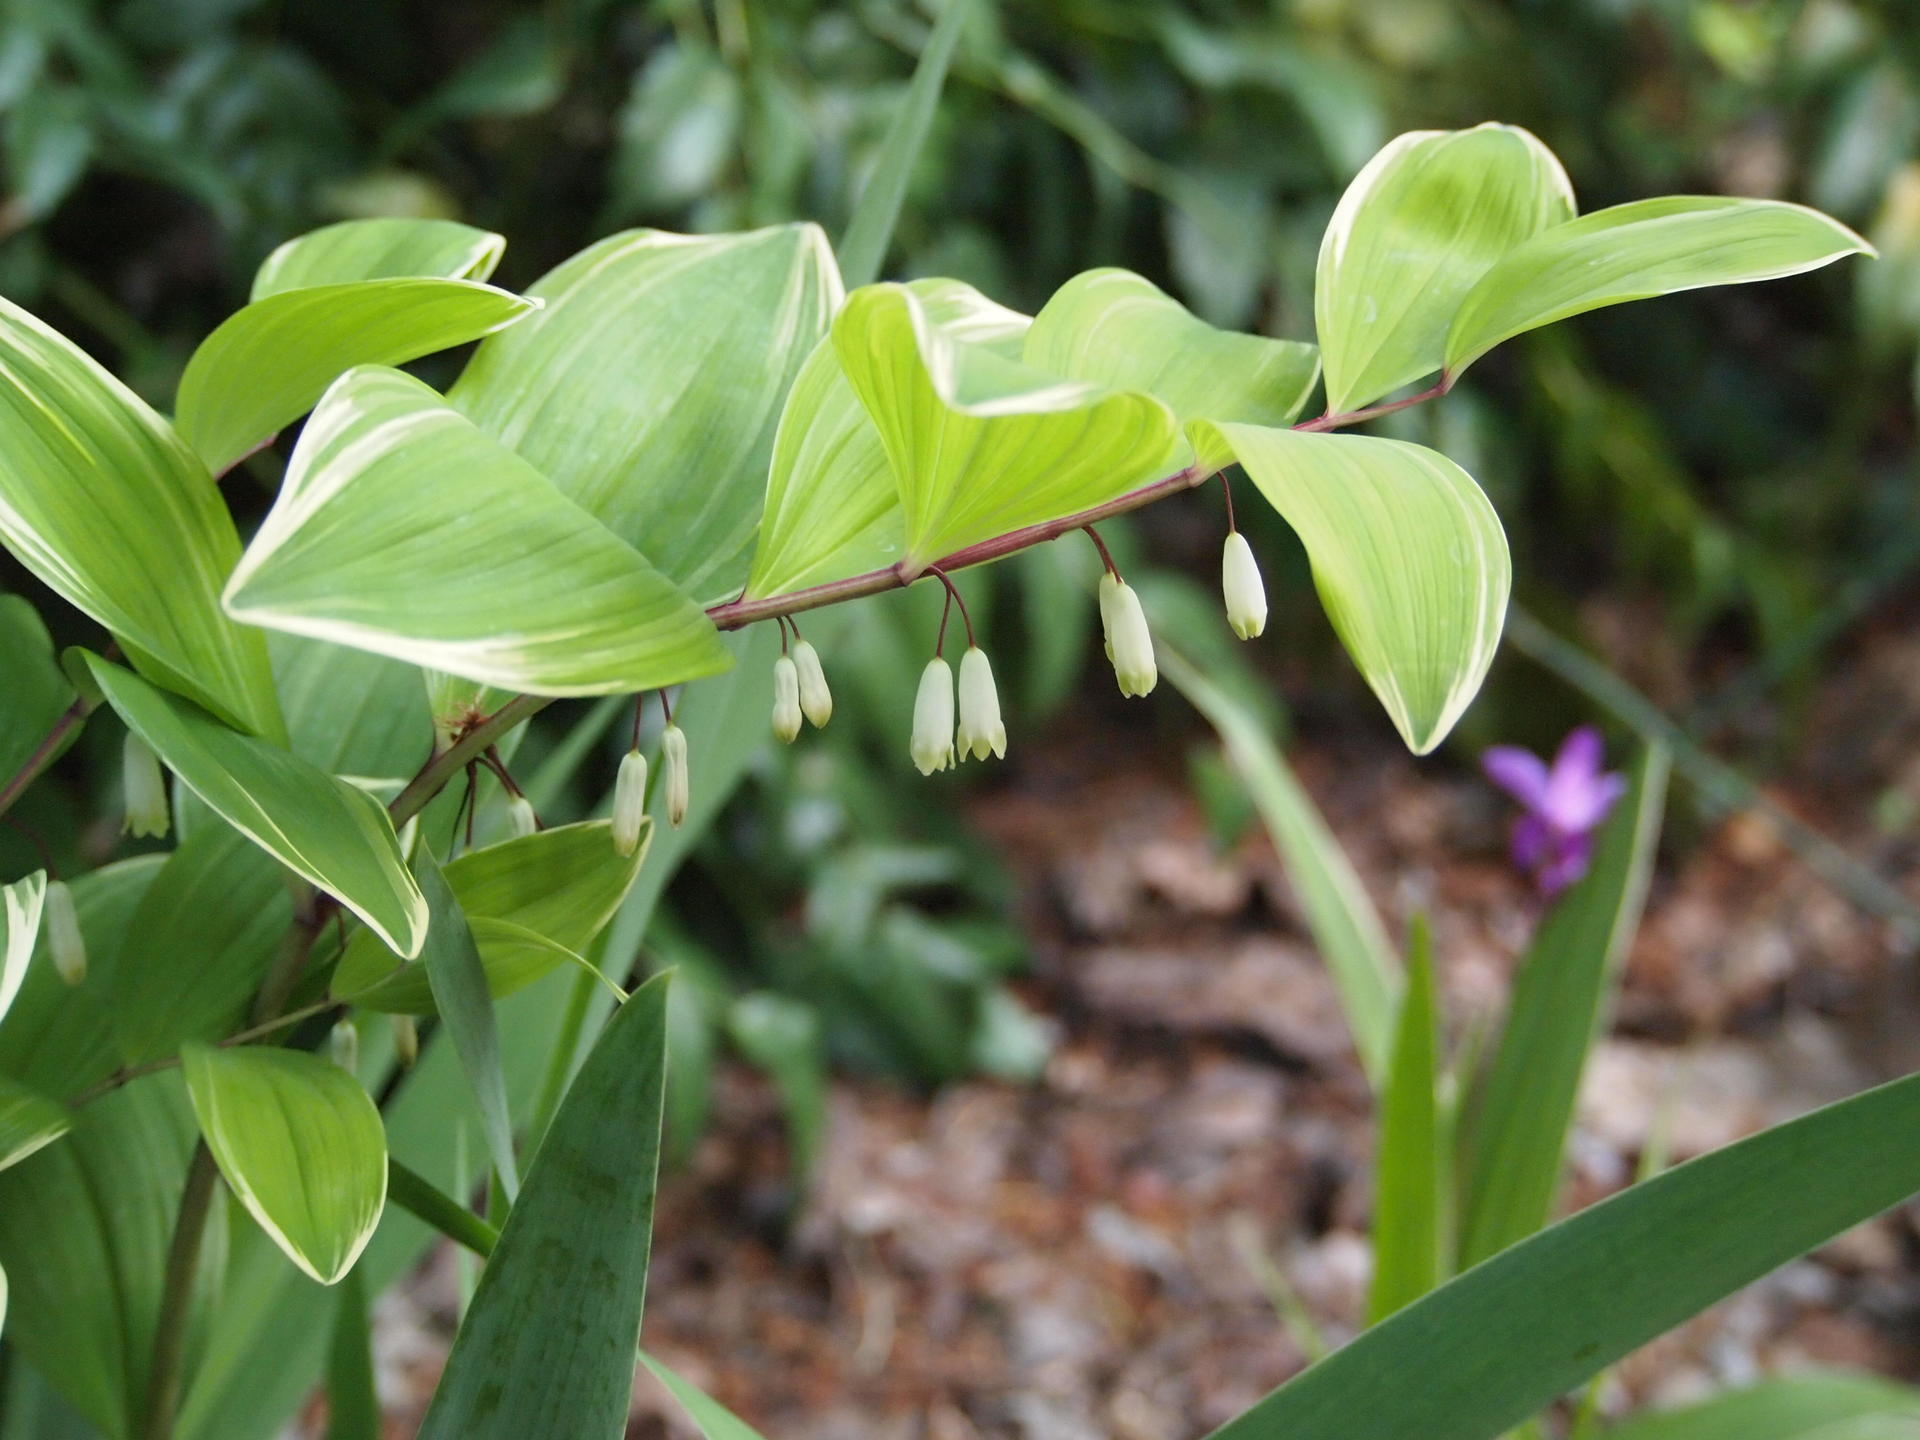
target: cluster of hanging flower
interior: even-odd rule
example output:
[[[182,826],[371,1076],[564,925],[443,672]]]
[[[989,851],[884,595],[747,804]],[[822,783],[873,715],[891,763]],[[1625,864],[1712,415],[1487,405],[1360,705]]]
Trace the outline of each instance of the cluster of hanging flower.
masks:
[[[617,776],[613,806],[612,837],[618,853],[630,857],[638,847],[646,807],[649,773],[648,761],[635,745],[622,760]],[[667,820],[676,829],[686,820],[690,801],[690,784],[687,743],[684,731],[669,718],[661,735],[661,762]]]

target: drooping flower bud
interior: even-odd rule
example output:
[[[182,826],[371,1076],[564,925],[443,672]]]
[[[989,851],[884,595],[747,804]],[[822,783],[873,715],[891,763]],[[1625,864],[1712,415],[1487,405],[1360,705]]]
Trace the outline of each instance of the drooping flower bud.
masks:
[[[631,856],[637,848],[645,812],[648,765],[645,756],[633,748],[622,760],[618,773],[613,804],[612,837],[617,852],[623,856]]]
[[[1245,640],[1259,636],[1264,630],[1268,609],[1262,578],[1251,547],[1241,533],[1234,529],[1226,538],[1222,561],[1222,584],[1224,601],[1230,626],[1238,637]]]
[[[798,670],[793,658],[784,654],[776,660],[774,670],[774,699],[772,715],[773,734],[784,743],[792,743],[797,737],[802,725]]]
[[[1143,696],[1151,692],[1157,683],[1157,671],[1149,629],[1136,592],[1109,571],[1101,578],[1099,596],[1108,656],[1113,664],[1121,693],[1129,697]]]
[[[824,727],[830,720],[833,709],[833,701],[817,652],[809,642],[802,640],[794,647],[793,658],[798,671],[800,705],[808,720],[817,728]]]
[[[154,753],[137,734],[129,729],[123,742],[123,789],[125,812],[122,830],[137,837],[164,837],[168,832],[170,820],[165,783],[159,763]]]
[[[51,879],[46,886],[43,903],[43,915],[50,955],[60,978],[70,987],[79,987],[86,979],[88,966],[86,949],[71,891],[65,882]]]
[[[359,1053],[359,1031],[356,1022],[351,1019],[342,1019],[334,1025],[329,1033],[328,1042],[329,1055],[333,1063],[349,1073],[357,1073]]]
[[[523,795],[512,795],[509,801],[508,811],[511,830],[515,837],[530,836],[539,830],[539,822],[530,801]]]
[[[958,689],[959,719],[956,743],[960,758],[985,759],[989,753],[1004,759],[1006,739],[994,677],[988,658],[978,646],[970,646],[963,656],[959,671]]]
[[[955,702],[953,673],[945,660],[937,655],[927,665],[922,674],[916,700],[910,747],[911,758],[924,776],[945,769],[954,764]]]
[[[410,1068],[417,1062],[419,1054],[419,1037],[417,1025],[412,1015],[396,1014],[391,1016],[394,1049],[397,1062],[403,1069]]]
[[[667,815],[670,824],[678,829],[685,821],[690,803],[690,786],[687,745],[685,734],[677,725],[669,722],[663,731],[662,748]]]

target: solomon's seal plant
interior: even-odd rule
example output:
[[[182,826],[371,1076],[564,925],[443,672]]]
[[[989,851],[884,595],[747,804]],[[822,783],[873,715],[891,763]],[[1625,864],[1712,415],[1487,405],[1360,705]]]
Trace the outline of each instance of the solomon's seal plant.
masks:
[[[952,575],[1084,531],[1101,555],[1097,610],[1121,693],[1152,694],[1162,668],[1147,610],[1098,537],[1100,522],[1159,503],[1209,504],[1203,482],[1236,465],[1303,542],[1328,619],[1409,747],[1424,754],[1445,738],[1487,674],[1508,602],[1510,559],[1498,516],[1470,475],[1434,449],[1340,431],[1445,393],[1504,339],[1599,306],[1809,270],[1868,247],[1826,216],[1779,202],[1674,195],[1581,214],[1559,161],[1523,129],[1405,134],[1367,164],[1338,205],[1318,257],[1314,343],[1217,330],[1138,274],[1089,270],[1028,317],[951,278],[847,286],[825,235],[808,223],[700,237],[639,230],[603,238],[517,295],[489,283],[503,239],[442,220],[355,220],[288,241],[259,270],[250,302],[198,347],[164,416],[41,319],[0,300],[0,542],[98,637],[58,657],[30,606],[0,610],[0,812],[13,805],[87,725],[123,732],[126,828],[175,843],[74,876],[37,871],[8,885],[0,1006],[0,1260],[12,1288],[7,1341],[88,1425],[109,1436],[268,1437],[311,1382],[343,1290],[377,1292],[411,1262],[427,1223],[490,1256],[423,1435],[611,1437],[620,1433],[640,1317],[663,1092],[666,987],[599,971],[597,940],[648,879],[649,847],[678,855],[719,801],[741,766],[722,743],[735,710],[789,742],[833,713],[822,660],[794,617],[919,583],[946,589],[905,748],[923,774],[1007,751],[993,669]],[[1369,1334],[1378,1371],[1425,1381],[1404,1347],[1477,1329],[1518,1294],[1595,1296],[1606,1321],[1508,1381],[1423,1411],[1429,1437],[1489,1435],[1742,1279],[1920,1187],[1911,1147],[1876,1146],[1840,1189],[1812,1187],[1792,1224],[1681,1293],[1655,1290],[1667,1264],[1595,1288],[1618,1248],[1605,1206],[1512,1249]],[[606,819],[543,827],[540,784],[513,771],[521,724],[555,699],[651,694],[661,713],[651,746],[639,702]],[[1852,1142],[1920,1122],[1911,1084],[1854,1100],[1714,1169],[1715,1210],[1692,1179],[1622,1211],[1649,1237],[1674,1205],[1721,1225],[1796,1153],[1832,1173]],[[1576,754],[1551,771],[1508,757],[1496,771],[1530,808],[1525,856],[1546,886],[1574,873],[1613,790]],[[1347,1351],[1227,1427],[1236,1438],[1411,1433],[1365,1417],[1390,1399]],[[220,478],[299,423],[265,519],[243,537]],[[1267,620],[1257,558],[1229,517],[1221,566],[1226,625],[1251,640]],[[498,1025],[493,1008],[562,966],[588,978],[568,1019]],[[457,1136],[484,1136],[499,1201],[485,1221],[447,1193],[471,1187]],[[444,392],[395,367],[476,340],[474,358]],[[1204,687],[1164,621],[1165,664],[1190,695]],[[590,1050],[580,1039],[598,988],[621,1006]],[[957,682],[943,651],[953,610],[966,637]],[[1535,1317],[1523,1339],[1549,1349],[1561,1332]],[[770,1011],[740,1024],[764,1041],[782,1022]]]

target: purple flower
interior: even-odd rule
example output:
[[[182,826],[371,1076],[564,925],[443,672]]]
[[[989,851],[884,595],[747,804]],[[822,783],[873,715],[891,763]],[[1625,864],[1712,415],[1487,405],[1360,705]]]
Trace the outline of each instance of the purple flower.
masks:
[[[1514,864],[1531,876],[1542,894],[1551,898],[1585,875],[1591,858],[1594,834],[1627,786],[1623,775],[1602,771],[1604,757],[1601,738],[1593,726],[1580,726],[1569,733],[1550,765],[1528,750],[1509,746],[1494,746],[1483,752],[1482,765],[1488,777],[1525,807],[1512,828],[1511,847]]]

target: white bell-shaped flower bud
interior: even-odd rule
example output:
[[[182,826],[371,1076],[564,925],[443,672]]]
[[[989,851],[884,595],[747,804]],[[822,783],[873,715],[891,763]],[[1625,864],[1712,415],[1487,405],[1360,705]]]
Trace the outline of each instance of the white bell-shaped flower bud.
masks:
[[[833,709],[833,700],[817,652],[809,642],[802,640],[795,646],[793,657],[798,673],[800,706],[808,720],[817,728],[824,727],[830,720]]]
[[[394,1050],[398,1064],[403,1068],[410,1068],[417,1062],[419,1054],[419,1038],[417,1024],[411,1015],[396,1014],[391,1016]]]
[[[1113,664],[1121,693],[1130,697],[1143,696],[1151,692],[1157,683],[1157,671],[1150,632],[1136,592],[1110,572],[1100,580],[1100,608],[1105,629],[1108,655]]]
[[[791,743],[798,737],[802,724],[798,671],[794,658],[784,654],[776,660],[774,670],[774,700],[772,714],[772,729],[775,736],[784,743]]]
[[[511,830],[515,837],[530,836],[539,830],[539,822],[530,801],[523,795],[512,795],[509,800],[508,811]]]
[[[910,747],[911,759],[924,776],[945,769],[954,764],[955,706],[954,678],[951,669],[943,658],[935,656],[923,671],[917,694]]]
[[[959,669],[958,688],[959,718],[956,745],[961,758],[985,759],[990,753],[998,758],[1005,758],[1006,738],[994,677],[988,658],[978,646],[970,646],[964,655]]]
[[[690,783],[686,735],[677,725],[669,722],[662,735],[662,751],[667,815],[670,825],[678,829],[685,821],[690,805]]]
[[[123,792],[125,811],[122,830],[137,837],[164,837],[169,831],[170,819],[164,778],[156,755],[137,734],[128,730],[123,743]]]
[[[612,837],[617,852],[623,856],[631,856],[637,848],[645,812],[648,765],[646,758],[635,748],[622,759],[617,776],[613,806]]]
[[[64,983],[76,988],[85,982],[88,968],[87,952],[71,890],[65,882],[51,879],[46,886],[43,903],[43,915],[49,951],[57,972]]]
[[[1238,637],[1245,640],[1259,636],[1264,630],[1268,609],[1262,578],[1251,547],[1241,533],[1234,529],[1226,538],[1222,562],[1222,582],[1224,602],[1230,626]]]
[[[342,1019],[334,1025],[329,1033],[328,1042],[329,1055],[333,1063],[349,1073],[357,1073],[359,1054],[359,1032],[357,1024],[351,1019]]]

